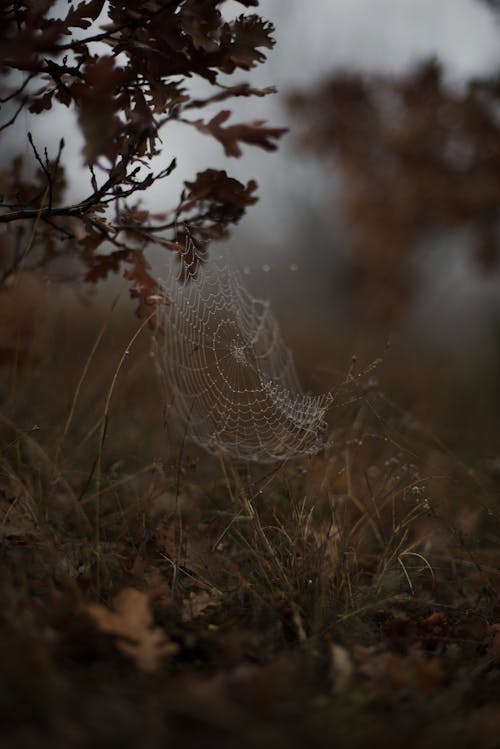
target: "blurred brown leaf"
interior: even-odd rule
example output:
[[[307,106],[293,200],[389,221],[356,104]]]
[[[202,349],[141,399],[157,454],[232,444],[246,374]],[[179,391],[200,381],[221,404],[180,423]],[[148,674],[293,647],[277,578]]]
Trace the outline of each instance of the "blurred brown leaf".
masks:
[[[350,249],[344,287],[358,312],[369,311],[369,317],[380,322],[406,313],[419,277],[408,257],[422,249],[422,241],[445,230],[464,229],[470,234],[472,251],[478,267],[488,272],[496,268],[500,254],[500,127],[496,114],[500,93],[497,77],[472,80],[462,89],[448,86],[438,63],[432,59],[407,75],[393,76],[336,73],[318,86],[293,93],[289,98],[290,107],[304,123],[300,144],[303,148],[319,155],[324,163],[341,172],[344,211],[349,227],[348,241]]]
[[[166,633],[161,628],[153,626],[153,618],[148,594],[132,588],[125,588],[115,598],[113,603],[114,612],[99,604],[90,604],[87,608],[87,612],[96,625],[102,632],[112,635],[117,638],[116,646],[123,653],[132,659],[140,670],[147,672],[155,672],[160,666],[162,661],[170,658],[178,652],[179,645],[171,641]]]
[[[232,125],[223,126],[232,114],[229,110],[222,110],[209,121],[198,120],[191,123],[201,132],[210,134],[221,143],[227,156],[239,157],[242,153],[239,142],[255,145],[269,151],[275,151],[277,146],[273,141],[280,137],[287,132],[287,128],[267,127],[264,121],[257,121],[250,123],[240,123]]]
[[[337,694],[342,694],[350,687],[354,673],[354,666],[350,655],[346,648],[336,644],[332,644],[330,650],[331,672],[334,691]]]
[[[214,588],[209,590],[191,591],[189,595],[183,600],[182,607],[182,621],[187,622],[197,618],[204,614],[208,610],[216,607],[220,605],[222,600],[222,594]]]
[[[442,663],[439,659],[426,657],[418,649],[412,649],[408,655],[400,655],[385,651],[377,652],[375,648],[357,645],[353,650],[361,672],[378,688],[416,691],[429,696],[439,693],[444,687],[446,678]]]

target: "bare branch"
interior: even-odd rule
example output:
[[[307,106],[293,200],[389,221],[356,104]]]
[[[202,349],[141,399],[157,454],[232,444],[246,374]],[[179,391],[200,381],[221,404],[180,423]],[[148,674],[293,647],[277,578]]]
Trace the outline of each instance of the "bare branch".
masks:
[[[25,100],[21,101],[18,107],[12,117],[0,127],[0,132],[4,130],[14,124],[17,119],[18,116],[23,109],[25,104]]]
[[[0,99],[0,104],[4,104],[20,95],[31,80],[35,77],[36,73],[31,73],[27,76],[22,85],[6,97]]]

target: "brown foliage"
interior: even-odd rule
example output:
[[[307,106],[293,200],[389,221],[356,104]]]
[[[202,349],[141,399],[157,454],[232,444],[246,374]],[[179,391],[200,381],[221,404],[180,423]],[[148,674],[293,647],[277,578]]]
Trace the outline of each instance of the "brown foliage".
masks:
[[[231,115],[231,111],[223,110],[206,123],[200,120],[193,123],[201,132],[210,134],[222,144],[226,155],[236,157],[242,154],[239,142],[257,145],[269,151],[275,150],[276,146],[271,139],[276,138],[283,134],[285,130],[281,128],[274,128],[266,127],[264,122],[258,121],[251,123],[244,123],[223,127],[223,125]]]
[[[485,270],[498,266],[500,214],[500,129],[496,112],[500,89],[498,79],[473,81],[462,90],[452,89],[445,83],[439,66],[431,61],[407,77],[362,76],[357,74],[337,74],[313,91],[298,92],[290,97],[290,105],[307,123],[302,138],[302,146],[330,159],[340,171],[344,182],[344,205],[350,231],[351,271],[349,280],[365,302],[371,294],[380,314],[391,316],[405,307],[410,296],[413,279],[408,259],[420,241],[433,232],[444,229],[467,228],[473,234],[476,258]]]
[[[231,114],[225,109],[206,122],[186,116],[191,111],[237,96],[263,96],[273,92],[273,88],[255,89],[244,83],[222,87],[217,77],[251,69],[266,59],[263,51],[273,47],[272,25],[255,14],[242,14],[232,21],[225,21],[221,7],[226,0],[108,0],[87,0],[59,9],[54,0],[2,4],[0,21],[0,71],[3,76],[0,133],[12,129],[23,110],[34,116],[63,104],[74,111],[84,140],[83,157],[89,171],[88,195],[73,205],[64,201],[63,140],[55,157],[51,157],[30,133],[27,164],[18,158],[0,174],[0,222],[9,228],[0,259],[0,282],[24,267],[45,266],[60,254],[72,254],[87,268],[86,281],[94,282],[126,265],[126,277],[132,281],[132,294],[139,298],[139,312],[150,315],[150,308],[161,296],[142,251],[151,243],[171,251],[188,250],[201,261],[209,242],[225,235],[229,225],[238,221],[248,205],[255,203],[255,181],[245,186],[222,171],[208,169],[189,182],[177,205],[157,216],[141,207],[137,196],[157,181],[167,178],[176,166],[175,158],[166,168],[154,172],[151,161],[161,150],[160,134],[171,121],[183,122],[219,140],[228,156],[240,156],[243,142],[273,151],[284,129],[269,127],[260,121],[222,126]],[[195,74],[217,88],[217,92],[199,100],[192,96],[187,83]],[[257,6],[259,0],[238,0],[244,7]],[[98,33],[93,33],[96,22],[103,20]],[[102,55],[102,45],[110,50]]]

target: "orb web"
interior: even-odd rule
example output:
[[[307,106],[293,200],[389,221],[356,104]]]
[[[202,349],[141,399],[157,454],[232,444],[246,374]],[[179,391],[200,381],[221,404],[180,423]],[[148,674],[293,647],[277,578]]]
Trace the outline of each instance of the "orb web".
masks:
[[[184,281],[172,271],[162,285],[172,304],[161,309],[154,347],[158,370],[167,407],[169,423],[173,422],[188,439],[209,451],[242,461],[275,462],[306,454],[315,454],[324,447],[327,427],[326,413],[332,400],[331,394],[316,396],[304,393],[299,382],[291,353],[285,344],[268,302],[253,297],[244,286],[240,274],[226,265],[202,266],[191,280]]]

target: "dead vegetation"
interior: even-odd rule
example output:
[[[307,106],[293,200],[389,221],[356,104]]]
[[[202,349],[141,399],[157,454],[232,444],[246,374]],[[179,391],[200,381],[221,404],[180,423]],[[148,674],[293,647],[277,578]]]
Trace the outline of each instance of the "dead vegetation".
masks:
[[[270,467],[241,465],[205,456],[186,444],[166,453],[146,335],[138,337],[121,369],[117,369],[132,335],[109,319],[101,337],[80,335],[79,358],[66,347],[61,322],[53,357],[4,381],[0,498],[1,600],[1,655],[4,675],[0,703],[4,746],[270,746],[423,746],[494,747],[499,726],[496,708],[500,669],[497,477],[493,465],[473,468],[451,454],[410,415],[399,411],[367,373],[353,371],[339,390],[332,416],[331,444],[323,455]]]

